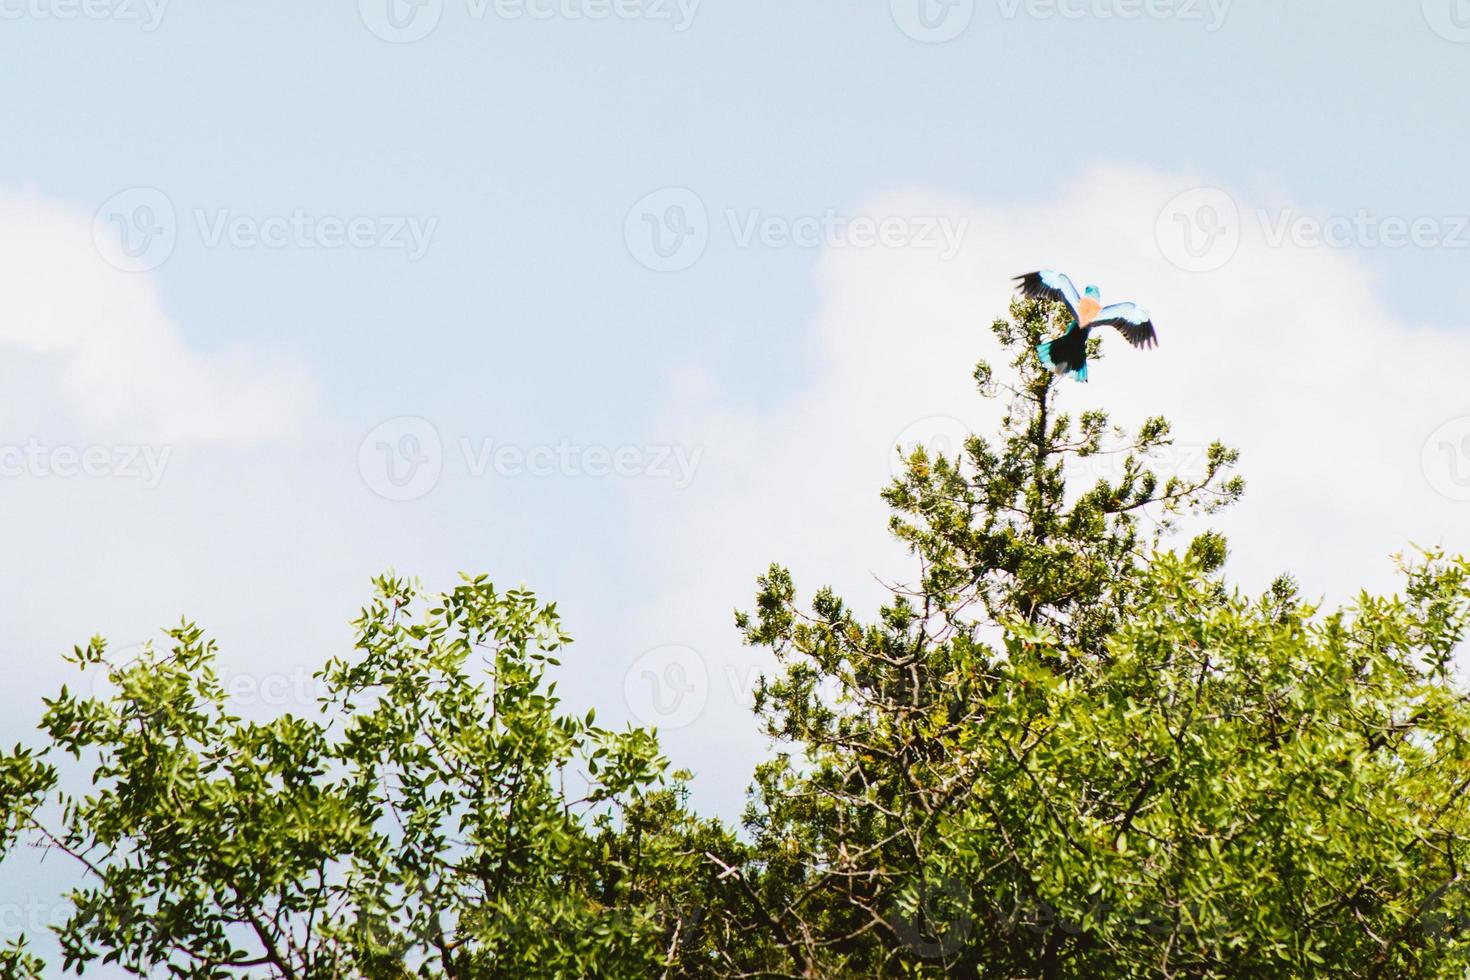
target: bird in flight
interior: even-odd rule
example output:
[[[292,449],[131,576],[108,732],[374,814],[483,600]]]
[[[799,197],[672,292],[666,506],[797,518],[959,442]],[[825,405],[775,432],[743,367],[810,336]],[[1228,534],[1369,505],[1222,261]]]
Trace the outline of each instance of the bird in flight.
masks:
[[[1042,364],[1058,375],[1072,373],[1079,382],[1087,382],[1086,344],[1091,329],[1101,326],[1115,326],[1130,344],[1137,348],[1153,347],[1158,343],[1154,327],[1146,310],[1131,302],[1119,303],[1103,307],[1100,302],[1100,292],[1096,286],[1088,285],[1081,297],[1067,275],[1050,270],[1041,270],[1016,277],[1017,289],[1027,298],[1060,301],[1066,304],[1073,318],[1067,334],[1038,345],[1037,352]]]

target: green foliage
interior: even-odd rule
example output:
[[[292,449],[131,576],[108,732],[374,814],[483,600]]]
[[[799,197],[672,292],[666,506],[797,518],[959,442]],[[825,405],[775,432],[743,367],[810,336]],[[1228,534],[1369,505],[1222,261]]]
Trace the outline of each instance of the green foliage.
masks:
[[[660,789],[667,765],[648,732],[602,730],[586,717],[562,716],[544,672],[567,642],[553,610],[526,591],[501,592],[478,578],[426,605],[410,583],[386,577],[359,621],[355,656],[330,662],[320,676],[326,691],[318,718],[282,716],[262,725],[233,717],[215,673],[213,645],[190,623],[169,631],[169,650],[126,665],[109,664],[100,639],[73,655],[85,670],[101,663],[117,693],[102,699],[62,691],[43,717],[50,748],[88,761],[95,786],[85,797],[56,792],[55,773],[22,748],[0,760],[7,827],[30,832],[86,869],[85,884],[72,895],[73,914],[58,932],[66,967],[112,961],[141,976],[163,964],[173,976],[379,977],[632,976],[656,974],[688,950],[669,942],[685,910],[664,904],[681,870],[706,860],[678,849],[678,834],[727,852],[732,841],[667,804],[676,789]],[[51,793],[60,805],[60,823],[50,826],[38,806]],[[625,847],[624,822],[653,846]],[[41,967],[10,952],[13,974]]]
[[[1212,444],[1193,478],[1154,473],[1148,458],[1170,444],[1167,423],[1152,418],[1130,440],[1094,411],[1074,420],[1058,410],[1056,384],[1031,355],[1052,311],[1024,302],[994,332],[1014,352],[1018,385],[1000,385],[984,363],[975,374],[984,394],[1009,398],[1001,441],[971,437],[959,459],[931,458],[920,448],[885,495],[894,508],[893,529],[918,559],[918,577],[865,625],[828,589],[801,608],[790,574],[776,565],[762,578],[755,613],[737,618],[750,643],[772,648],[785,667],[761,686],[757,705],[771,733],[794,749],[761,767],[746,821],[762,863],[750,869],[790,974],[816,976],[1155,977],[1462,976],[1469,962],[1460,941],[1470,756],[1467,704],[1448,674],[1451,651],[1470,625],[1466,564],[1433,555],[1410,569],[1404,599],[1362,598],[1353,609],[1320,615],[1283,579],[1261,600],[1239,596],[1220,580],[1225,541],[1205,533],[1178,556],[1156,547],[1176,515],[1211,511],[1240,497],[1234,452]],[[1115,477],[1069,493],[1068,468],[1102,452],[1121,455]]]
[[[1131,436],[1094,410],[1072,419],[1032,348],[1061,327],[1056,309],[1026,301],[993,329],[1013,358],[1005,383],[984,363],[974,373],[982,395],[1007,401],[997,437],[972,436],[954,459],[914,450],[885,495],[916,571],[869,623],[828,588],[802,603],[790,573],[773,565],[738,628],[781,663],[758,687],[756,711],[781,750],[757,769],[741,837],[688,811],[683,773],[671,773],[649,731],[611,732],[561,710],[548,674],[567,643],[553,606],[477,578],[432,599],[406,581],[385,577],[358,621],[353,655],[327,663],[317,712],[253,723],[234,716],[215,672],[215,647],[189,622],[169,631],[167,651],[115,664],[99,639],[72,654],[82,671],[104,671],[113,693],[47,701],[43,746],[0,753],[0,855],[25,838],[68,857],[84,874],[58,935],[65,970],[111,961],[138,975],[403,978],[570,977],[1404,978],[1470,975],[1470,897],[1463,874],[1470,823],[1470,707],[1452,675],[1453,654],[1470,629],[1470,564],[1435,552],[1405,562],[1403,595],[1318,610],[1284,577],[1259,598],[1225,583],[1226,540],[1207,530],[1175,552],[1162,544],[1181,516],[1211,513],[1241,497],[1235,451],[1211,443],[1180,473],[1169,424],[1149,418]],[[54,975],[20,942],[0,951],[0,978]],[[86,793],[70,792],[62,775],[80,768],[92,777]]]

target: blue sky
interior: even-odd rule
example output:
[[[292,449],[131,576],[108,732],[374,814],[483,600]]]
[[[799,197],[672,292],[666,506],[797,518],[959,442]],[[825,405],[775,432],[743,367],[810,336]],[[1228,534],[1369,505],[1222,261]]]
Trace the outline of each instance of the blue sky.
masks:
[[[1246,582],[1290,566],[1329,596],[1382,576],[1391,542],[1454,543],[1464,522],[1470,427],[1458,367],[1470,341],[1470,248],[1464,94],[1470,87],[1470,4],[1234,0],[904,0],[839,3],[443,0],[392,8],[414,41],[385,27],[388,0],[323,4],[0,0],[0,444],[22,463],[0,474],[5,561],[0,569],[0,655],[10,667],[0,743],[27,737],[39,700],[60,683],[59,653],[99,630],[126,647],[187,612],[219,636],[230,667],[261,710],[296,706],[297,679],[343,648],[370,576],[392,565],[439,588],[467,569],[558,598],[578,639],[561,693],[614,719],[671,723],[669,754],[698,771],[697,803],[733,816],[762,743],[741,704],[752,675],[728,619],[767,562],[785,559],[874,600],[869,572],[888,563],[877,496],[896,437],[986,421],[966,385],[990,318],[1003,313],[1008,275],[1051,264],[1154,308],[1164,345],[1151,362],[1116,351],[1079,398],[1189,420],[1194,437],[1233,436],[1262,501],[1231,518]],[[1184,270],[1159,215],[1200,188],[1223,188],[1244,230],[1239,254]],[[1428,244],[1390,247],[1358,230],[1325,247],[1270,238],[1293,218],[1429,221]],[[657,272],[638,229],[678,218],[665,205],[694,201],[701,251]],[[117,251],[115,219],[162,218],[173,244],[132,266]],[[374,460],[406,461],[428,436],[439,478],[401,495]],[[694,671],[700,707],[649,719],[640,684],[681,683]],[[863,248],[841,231],[852,218],[898,219],[909,248]],[[1263,340],[1342,337],[1342,354],[1274,364]],[[940,258],[916,240],[930,221],[962,234],[965,251]],[[45,892],[51,876],[0,868],[0,896]],[[55,448],[97,449],[102,476],[75,475]],[[782,231],[824,229],[834,215],[837,243],[786,244]],[[155,481],[137,470],[143,448],[167,457]],[[917,38],[921,1],[943,42]]]

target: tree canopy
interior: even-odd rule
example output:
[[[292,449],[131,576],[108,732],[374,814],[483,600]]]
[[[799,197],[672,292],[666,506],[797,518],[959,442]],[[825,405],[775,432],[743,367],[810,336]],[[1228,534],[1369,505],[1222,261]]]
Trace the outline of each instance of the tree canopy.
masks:
[[[358,620],[354,651],[325,664],[318,712],[251,723],[234,716],[215,671],[213,643],[190,622],[168,630],[165,649],[115,664],[99,638],[72,652],[78,667],[107,671],[110,693],[61,692],[44,704],[37,739],[0,755],[0,857],[23,843],[48,848],[77,865],[83,877],[57,935],[63,962],[43,965],[22,940],[0,954],[0,976],[40,976],[110,961],[140,976],[399,977],[1463,977],[1470,969],[1464,865],[1470,824],[1470,709],[1453,658],[1470,627],[1470,563],[1432,551],[1404,561],[1401,594],[1320,609],[1286,576],[1257,596],[1226,581],[1227,541],[1208,529],[1171,550],[1177,519],[1229,506],[1243,494],[1233,449],[1211,444],[1197,473],[1161,472],[1171,426],[1153,417],[1128,434],[1100,412],[1066,413],[1060,388],[1032,351],[1061,326],[1051,305],[1021,300],[992,328],[1010,363],[975,369],[978,392],[1007,406],[999,433],[971,436],[953,458],[914,448],[884,495],[915,570],[869,615],[822,587],[804,597],[784,566],[771,565],[736,628],[780,664],[758,687],[754,710],[781,750],[756,767],[744,819],[735,827],[692,812],[684,781],[647,730],[610,731],[562,708],[549,675],[568,646],[552,604],[476,577],[439,596],[386,576]],[[1100,458],[1112,461],[1103,477],[1078,476]],[[92,778],[78,791],[64,773],[79,767]]]

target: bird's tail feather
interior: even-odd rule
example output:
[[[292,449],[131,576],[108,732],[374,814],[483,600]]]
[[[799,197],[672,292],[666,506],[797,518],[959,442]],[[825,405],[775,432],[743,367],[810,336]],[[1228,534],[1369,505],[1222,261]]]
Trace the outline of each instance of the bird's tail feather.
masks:
[[[1069,365],[1060,365],[1053,359],[1051,351],[1054,340],[1037,344],[1036,351],[1043,366],[1054,373],[1059,374],[1070,371],[1077,381],[1085,383],[1088,379],[1086,362],[1074,369]]]

